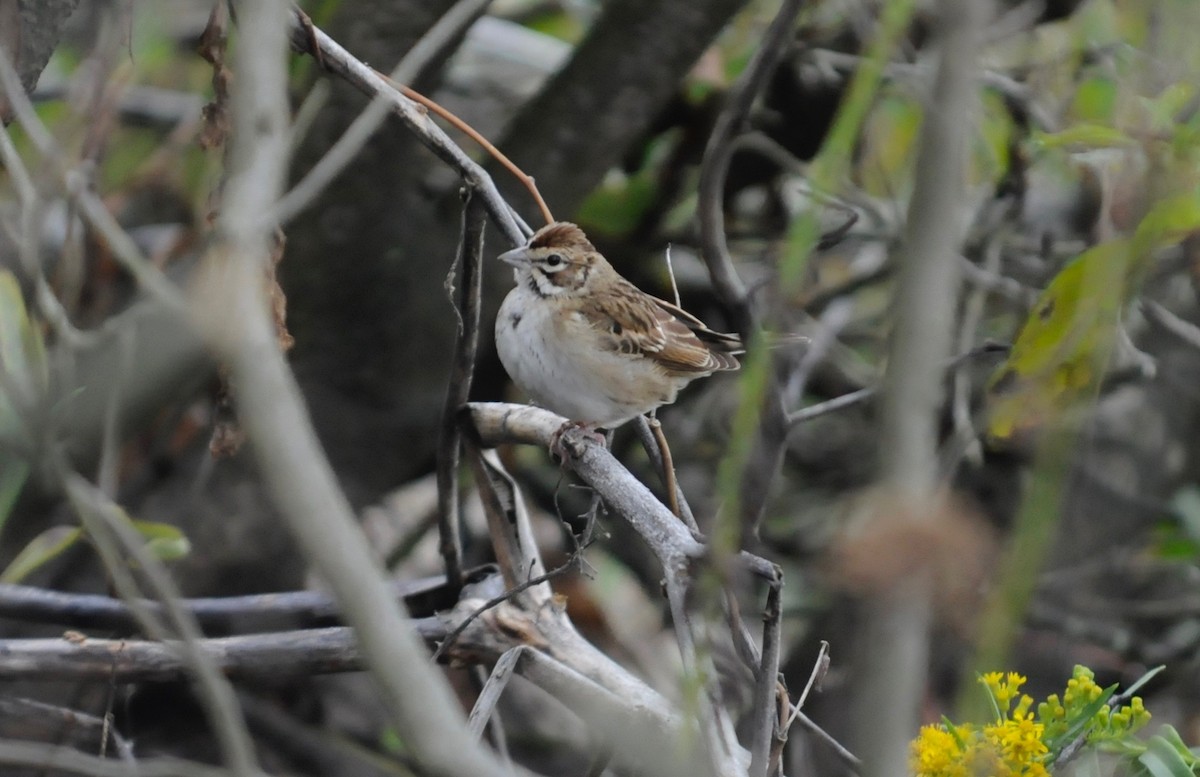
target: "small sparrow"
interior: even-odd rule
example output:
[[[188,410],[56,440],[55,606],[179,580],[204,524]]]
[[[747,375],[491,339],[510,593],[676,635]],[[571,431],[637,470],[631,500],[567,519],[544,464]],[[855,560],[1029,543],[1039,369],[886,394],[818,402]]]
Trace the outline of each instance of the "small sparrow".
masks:
[[[524,247],[501,254],[499,258],[514,267],[516,286],[504,299],[496,320],[496,341],[500,359],[514,382],[538,404],[588,429],[610,429],[675,400],[678,391],[693,380],[720,371],[738,369],[742,345],[737,335],[717,333],[677,306],[647,294],[618,274],[577,225],[560,221],[539,229]]]

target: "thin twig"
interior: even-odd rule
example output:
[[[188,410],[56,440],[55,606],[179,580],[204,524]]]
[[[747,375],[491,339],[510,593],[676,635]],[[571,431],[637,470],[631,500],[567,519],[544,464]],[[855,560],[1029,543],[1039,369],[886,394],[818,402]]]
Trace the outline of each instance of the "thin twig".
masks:
[[[5,730],[19,730],[22,736],[45,741],[67,742],[80,748],[95,749],[98,745],[102,757],[110,740],[119,759],[131,765],[134,761],[133,744],[111,725],[109,716],[97,717],[81,710],[62,707],[30,699],[5,697],[0,699],[0,717],[4,722]]]
[[[779,669],[782,609],[781,603],[782,579],[781,574],[778,582],[769,586],[763,616],[764,623],[761,662],[755,689],[753,707],[754,724],[751,743],[752,760],[749,773],[751,777],[766,777],[771,770],[771,754],[777,733],[781,729],[776,701],[779,681]]]
[[[524,185],[538,205],[541,215],[548,225],[556,221],[537,187],[534,178],[528,175],[484,136],[456,115],[436,102],[405,85],[392,82],[393,86],[401,91],[401,93],[424,106],[462,132],[467,135],[478,144]]]
[[[514,673],[524,647],[519,646],[504,653],[495,664],[492,671],[477,698],[468,719],[468,731],[477,739],[481,738],[484,730],[494,711],[504,690]]]
[[[329,594],[318,591],[293,591],[256,595],[210,598],[182,599],[178,604],[188,611],[205,633],[265,632],[304,628],[327,627],[341,623],[337,603]],[[59,625],[82,630],[125,631],[138,628],[134,607],[148,611],[158,617],[162,616],[162,605],[153,600],[140,600],[131,604],[109,596],[53,591],[22,585],[0,584],[0,618],[21,622]],[[420,617],[454,606],[455,599],[450,593],[444,577],[439,576],[420,579],[392,581],[390,591]],[[490,565],[470,570],[466,579],[475,580],[495,572],[495,567]]]
[[[219,237],[206,256],[206,278],[196,288],[201,310],[211,311],[204,321],[210,344],[228,363],[242,412],[241,419],[264,479],[300,548],[341,604],[346,621],[354,627],[382,699],[421,770],[440,775],[471,773],[483,777],[511,777],[511,770],[466,735],[466,721],[445,678],[424,660],[425,648],[394,598],[317,438],[297,384],[277,345],[275,328],[259,291],[274,225],[261,217],[275,205],[286,172],[287,120],[285,49],[290,17],[293,43],[307,51],[317,45],[326,65],[373,93],[395,91],[318,29],[307,34],[298,16],[277,0],[260,0],[238,6],[241,31],[235,42],[239,72],[232,94],[233,133],[230,138],[230,172],[225,189]],[[489,204],[489,212],[515,244],[521,238],[493,184],[463,152],[427,125],[410,101],[397,94],[390,104],[442,158],[454,165]]]
[[[667,470],[663,453],[659,445],[657,437],[652,430],[647,417],[639,416],[633,422],[643,448],[649,457],[654,468],[661,475]],[[679,509],[677,513],[693,533],[699,534],[700,530],[694,515],[682,490],[676,481],[676,492],[675,501]]]
[[[1200,327],[1181,318],[1161,304],[1151,300],[1142,300],[1141,309],[1150,321],[1169,332],[1184,343],[1193,348],[1200,349]]]
[[[478,198],[469,189],[464,191],[465,197],[461,228],[462,234],[455,265],[461,267],[460,297],[456,309],[460,324],[456,337],[453,361],[442,412],[437,454],[437,473],[440,549],[445,565],[447,579],[452,586],[460,586],[462,581],[462,547],[458,487],[458,476],[461,436],[457,420],[458,410],[469,398],[479,337],[482,276],[482,260],[486,215]]]
[[[668,243],[664,252],[667,269],[673,292],[674,303],[677,307],[681,307],[681,300],[679,290],[674,271],[671,256],[671,245]]]
[[[82,173],[66,166],[64,154],[53,137],[37,115],[24,91],[4,49],[0,46],[0,92],[8,101],[18,121],[35,147],[51,166],[60,184],[79,208],[82,215],[103,239],[115,259],[146,290],[177,312],[185,309],[182,297],[174,285],[146,258],[108,210]]]
[[[812,689],[819,686],[828,671],[830,665],[829,652],[829,643],[822,639],[820,649],[806,685],[796,702],[792,713],[787,722],[788,729],[799,715]]]
[[[225,768],[192,762],[174,758],[153,758],[137,760],[135,768],[120,760],[106,759],[82,753],[69,747],[37,742],[29,742],[0,738],[0,764],[11,767],[24,767],[41,773],[52,767],[54,772],[62,772],[90,777],[128,777],[132,774],[138,777],[228,777],[229,772]],[[253,772],[259,777],[266,777],[265,772]]]
[[[290,29],[293,46],[300,51],[319,56],[324,66],[367,95],[385,100],[390,111],[399,117],[420,142],[460,174],[465,184],[476,191],[482,197],[489,214],[512,246],[523,245],[527,237],[512,214],[512,208],[500,195],[494,182],[482,167],[475,162],[436,125],[429,120],[425,109],[399,92],[367,65],[352,55],[320,29],[309,23],[300,11],[293,10]],[[275,218],[268,218],[268,223],[274,223]]]
[[[785,0],[763,36],[762,42],[739,79],[716,121],[704,153],[699,184],[699,217],[703,249],[702,254],[715,288],[725,304],[735,310],[737,329],[747,341],[757,325],[746,288],[736,270],[728,249],[724,225],[724,187],[733,151],[733,141],[742,130],[754,101],[785,54],[795,20],[804,4],[802,0]]]
[[[861,403],[873,397],[881,390],[882,386],[877,384],[863,388],[821,403],[789,413],[787,417],[787,422],[790,430],[817,417]],[[1008,352],[1009,345],[987,341],[980,345],[947,361],[943,366],[943,370],[952,370],[965,361],[981,356]]]
[[[490,599],[474,610],[446,635],[432,655],[432,661],[438,661],[471,624],[475,620],[489,610],[512,599],[527,590],[548,581],[566,572],[576,565],[585,546],[570,555],[564,563],[542,574],[530,578],[499,595]]]
[[[982,446],[975,431],[970,409],[971,387],[968,372],[962,363],[952,371],[952,416],[955,432],[956,443],[954,447],[960,452],[951,466],[943,466],[942,470],[949,476],[956,470],[959,462],[964,455],[977,464],[982,454]],[[971,343],[975,341],[978,328],[983,316],[986,299],[986,289],[977,286],[968,296],[963,308],[959,329],[957,348],[960,352],[969,348]],[[1001,234],[995,234],[989,239],[984,250],[983,272],[994,274],[999,270],[1001,256]]]
[[[667,504],[672,513],[682,519],[681,511],[678,496],[678,487],[672,455],[660,422],[656,417],[652,416],[647,420],[655,438],[658,449],[661,453],[662,463],[661,472],[663,479],[663,483],[667,498]]]
[[[493,709],[487,720],[486,726],[489,737],[489,742],[504,763],[511,763],[511,756],[508,746],[506,729],[499,710]],[[472,668],[473,677],[477,682],[481,693],[491,675],[487,668],[482,665],[477,665]],[[471,729],[471,721],[469,716],[467,729]]]
[[[743,130],[754,102],[785,55],[803,0],[783,0],[763,36],[762,42],[737,82],[716,121],[702,159],[697,207],[700,224],[702,255],[715,289],[732,314],[735,326],[750,351],[746,375],[757,377],[756,372],[762,370],[763,396],[743,400],[754,404],[757,421],[753,430],[742,430],[747,445],[736,448],[738,461],[729,460],[730,472],[737,471],[738,542],[742,547],[754,539],[774,481],[781,467],[786,444],[786,409],[775,373],[769,364],[756,364],[759,358],[769,359],[769,355],[755,353],[762,318],[735,267],[728,249],[724,218],[725,187],[736,138]],[[732,530],[721,534],[735,535]]]
[[[317,197],[353,160],[384,121],[391,109],[385,96],[378,93],[301,180],[278,201],[272,217],[280,224],[288,222],[311,204]],[[461,0],[441,16],[405,55],[392,71],[388,80],[394,83],[411,83],[453,41],[484,12],[491,0]],[[307,20],[302,11],[293,11]],[[317,46],[314,53],[321,54],[321,48]],[[325,65],[325,57],[321,55],[321,65]],[[315,43],[315,34],[309,37]]]
[[[197,624],[179,604],[180,594],[159,560],[151,555],[121,509],[102,492],[77,474],[60,470],[58,474],[73,506],[112,577],[114,586],[131,606],[140,623],[151,637],[161,640],[176,636],[174,647],[187,665],[228,767],[237,774],[248,775],[259,771],[251,740],[227,677],[219,671],[213,658],[198,646],[203,636]],[[127,553],[143,572],[164,608],[164,614],[171,625],[169,630],[155,614],[136,605],[140,593],[136,582],[126,566]]]

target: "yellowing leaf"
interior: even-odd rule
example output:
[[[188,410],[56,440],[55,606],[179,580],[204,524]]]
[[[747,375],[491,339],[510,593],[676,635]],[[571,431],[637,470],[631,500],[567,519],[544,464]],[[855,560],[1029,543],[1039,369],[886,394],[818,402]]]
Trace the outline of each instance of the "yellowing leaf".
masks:
[[[164,561],[173,560],[184,557],[190,553],[190,542],[179,528],[165,523],[137,520],[132,520],[131,524],[146,540],[146,548],[157,558]]]
[[[20,426],[20,410],[43,393],[48,383],[48,377],[44,345],[40,332],[29,318],[17,279],[10,271],[0,271],[0,369],[6,379],[0,383],[0,436],[10,434]]]
[[[906,96],[890,95],[882,98],[871,112],[864,128],[857,174],[866,192],[879,196],[894,197],[898,190],[903,190],[913,165],[915,144],[922,118],[921,108],[917,101]]]
[[[1126,298],[1130,267],[1133,255],[1129,241],[1118,240],[1089,249],[1065,267],[1045,289],[1021,329],[1006,361],[997,369],[987,388],[989,418],[988,435],[994,440],[1008,440],[1021,433],[1032,431],[1055,419],[1072,406],[1093,394],[1108,362],[1122,304]]]
[[[79,527],[57,526],[46,530],[35,537],[21,550],[0,575],[0,583],[19,583],[35,570],[57,557],[77,543],[82,538],[82,531]]]
[[[1068,147],[1099,148],[1115,148],[1136,146],[1137,141],[1120,130],[1110,126],[1088,123],[1080,123],[1054,133],[1034,132],[1032,139],[1036,146],[1045,149]]]

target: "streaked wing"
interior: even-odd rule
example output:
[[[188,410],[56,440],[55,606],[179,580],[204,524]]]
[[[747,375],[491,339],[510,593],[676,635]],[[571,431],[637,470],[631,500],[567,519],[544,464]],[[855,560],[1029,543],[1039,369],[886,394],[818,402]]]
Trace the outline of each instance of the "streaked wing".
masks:
[[[613,350],[652,359],[665,369],[672,372],[701,375],[716,371],[737,369],[739,365],[734,354],[742,352],[738,337],[712,331],[696,318],[672,304],[645,294],[629,283],[623,283],[610,294],[597,295],[590,299],[589,321],[604,332]]]

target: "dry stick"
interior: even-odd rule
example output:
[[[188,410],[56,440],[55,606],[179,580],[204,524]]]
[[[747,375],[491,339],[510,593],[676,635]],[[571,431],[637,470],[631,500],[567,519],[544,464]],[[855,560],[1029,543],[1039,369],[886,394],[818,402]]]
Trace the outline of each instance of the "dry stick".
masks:
[[[192,762],[174,758],[153,758],[136,761],[136,768],[122,761],[102,758],[81,753],[69,747],[7,739],[0,739],[0,764],[31,769],[40,774],[52,767],[54,772],[74,774],[86,777],[175,777],[228,777],[229,771],[225,768]]]
[[[71,744],[82,749],[93,749],[98,744],[102,757],[110,740],[119,759],[132,767],[135,761],[132,744],[109,724],[109,718],[100,718],[83,711],[49,704],[27,698],[0,698],[0,720],[4,720],[4,729],[10,731],[17,727],[23,737],[44,741],[57,740],[70,740]]]
[[[881,405],[880,482],[904,510],[924,511],[938,496],[937,427],[943,397],[941,365],[953,353],[952,330],[959,289],[958,257],[969,143],[978,101],[975,74],[987,0],[939,0],[938,8],[939,56],[920,136],[910,204],[892,303],[892,329]],[[926,689],[932,619],[932,576],[922,570],[863,600],[851,697],[866,777],[888,777],[906,758],[909,740],[918,727],[920,701]]]
[[[554,223],[555,219],[540,193],[533,177],[527,174],[481,134],[467,123],[445,108],[431,99],[403,84],[397,83],[380,74],[404,95],[424,106],[471,138],[508,170],[524,185],[536,202],[543,218],[547,224]]]
[[[794,705],[792,705],[785,694],[783,694],[780,718],[782,723],[772,747],[771,758],[772,767],[770,771],[774,773],[781,759],[784,746],[786,745],[791,727],[802,714],[801,710],[812,688],[820,683],[829,669],[829,660],[828,655],[829,643],[822,640],[818,656],[805,687]],[[857,760],[852,762],[844,761],[852,770],[858,766]],[[824,738],[829,739],[828,735],[823,732]]]
[[[752,760],[749,773],[750,777],[766,777],[772,766],[770,757],[777,734],[781,729],[776,701],[778,695],[782,613],[781,596],[783,582],[781,570],[777,579],[769,585],[763,616],[764,623],[762,656],[755,688],[751,745]]]
[[[649,419],[645,416],[639,416],[633,422],[643,448],[649,457],[655,469],[664,479],[665,486],[666,461],[663,454],[663,450],[650,426]],[[679,509],[676,513],[694,534],[700,534],[699,526],[682,490],[676,481],[675,486],[675,501]]]
[[[66,637],[0,640],[0,679],[26,681],[111,681],[121,684],[151,682],[181,682],[193,675],[189,666],[180,656],[177,640],[155,641],[136,639],[100,639],[69,632]],[[195,643],[225,677],[278,681],[321,674],[363,671],[363,657],[350,627],[338,627],[201,639]],[[432,617],[413,620],[414,627],[428,646],[443,638],[448,630],[439,618]]]
[[[715,123],[702,160],[698,202],[703,258],[716,291],[733,313],[736,328],[749,348],[756,339],[762,321],[733,263],[726,239],[723,207],[725,183],[734,149],[734,141],[743,129],[754,101],[786,53],[796,18],[804,4],[803,0],[784,0],[765,33],[761,45],[739,79]],[[774,370],[768,370],[760,423],[741,475],[741,533],[744,541],[757,530],[772,482],[777,476],[787,442],[785,427],[786,409]]]
[[[366,541],[307,415],[300,390],[280,351],[259,289],[273,226],[261,218],[275,204],[286,171],[287,123],[285,48],[289,11],[280,0],[260,0],[239,6],[241,33],[235,41],[239,73],[232,94],[233,130],[230,139],[230,166],[220,224],[220,236],[207,255],[205,283],[198,284],[199,309],[220,311],[206,320],[209,341],[229,365],[243,414],[242,419],[264,479],[297,543],[343,606],[346,622],[354,626],[382,699],[423,772],[444,777],[470,772],[481,777],[510,777],[511,770],[466,736],[465,719],[445,678],[424,660],[426,653],[409,620],[390,594],[381,568]],[[521,237],[493,184],[464,153],[421,118],[406,97],[391,104],[436,154],[460,170],[471,187],[481,191],[491,214],[506,232]],[[311,32],[326,64],[374,92],[394,90],[317,29]],[[311,40],[292,12],[292,38],[307,49]]]
[[[524,646],[520,646],[506,651],[495,664],[492,672],[476,700],[468,719],[468,731],[477,739],[481,738],[484,730],[497,706],[503,692],[515,671]]]
[[[789,413],[787,419],[789,431],[810,420],[863,402],[873,397],[881,391],[881,385],[872,385],[818,404]],[[965,361],[988,354],[1007,353],[1010,348],[1007,344],[986,341],[978,346],[947,361],[943,367],[944,370],[952,370]]]
[[[505,763],[511,763],[511,756],[508,746],[506,728],[502,718],[498,710],[494,710],[487,720],[486,727],[489,737],[489,742]],[[479,691],[481,694],[492,674],[483,665],[476,665],[472,667],[472,679],[476,680]],[[468,721],[468,729],[471,730],[471,721],[469,716]],[[477,739],[481,737],[482,732],[476,736]],[[471,713],[474,714],[474,707]]]
[[[179,593],[161,561],[151,556],[121,509],[98,489],[75,473],[60,469],[57,473],[75,510],[102,558],[116,588],[131,605],[141,624],[150,636],[163,640],[168,637],[168,630],[160,620],[147,610],[141,610],[133,604],[139,595],[138,586],[118,545],[122,545],[143,572],[163,606],[172,629],[180,638],[172,643],[187,666],[229,769],[239,775],[261,775],[256,759],[253,746],[228,679],[219,672],[214,661],[198,644],[202,637],[199,627],[178,604]]]
[[[461,435],[457,420],[457,411],[469,398],[479,338],[482,272],[482,257],[486,215],[479,200],[466,188],[462,220],[462,235],[454,265],[461,266],[460,296],[456,311],[459,322],[450,377],[443,406],[437,450],[437,470],[439,546],[445,564],[447,580],[456,591],[462,584],[462,548],[458,485],[458,477]],[[448,282],[452,281],[454,271],[453,267]]]
[[[340,623],[339,608],[330,594],[316,591],[294,591],[231,597],[183,599],[178,602],[205,632],[262,632],[331,626]],[[0,584],[0,618],[31,623],[54,624],[73,628],[109,631],[125,631],[138,628],[134,607],[161,618],[162,605],[153,600],[137,600],[130,605],[118,599],[102,595],[60,592],[14,584]],[[391,588],[393,595],[404,600],[408,607],[421,615],[432,615],[435,610],[448,609],[454,602],[447,589],[445,578],[440,575],[421,579],[392,581]],[[475,579],[495,567],[486,566],[477,568],[468,573],[468,579]]]
[[[971,394],[971,381],[966,369],[961,364],[952,371],[951,389],[952,395],[951,413],[954,431],[941,468],[947,478],[952,477],[964,457],[970,458],[976,464],[980,463],[983,451],[981,442],[974,428],[970,404]],[[968,349],[975,340],[983,316],[986,299],[986,289],[977,286],[967,297],[962,309],[957,348],[960,352]],[[990,236],[984,249],[984,260],[982,269],[991,275],[998,272],[1001,260],[1003,231]]]
[[[527,590],[546,582],[566,572],[576,565],[582,552],[587,546],[581,546],[562,564],[542,574],[530,578],[499,595],[490,599],[474,610],[449,632],[434,652],[431,658],[435,662],[440,659],[470,625],[474,621],[489,610],[514,598]]]
[[[377,94],[303,178],[276,203],[272,216],[278,223],[286,223],[311,204],[316,198],[353,160],[383,122],[391,109],[384,94]],[[491,0],[461,0],[435,22],[405,55],[393,70],[389,78],[391,82],[410,83],[482,14]],[[292,9],[308,37],[311,50],[323,68],[327,64],[314,26],[301,10]],[[295,147],[294,130],[291,145]]]
[[[0,45],[0,93],[7,101],[30,141],[54,171],[55,176],[84,218],[104,241],[116,261],[147,291],[174,311],[183,311],[184,303],[176,287],[148,260],[108,210],[96,192],[88,188],[88,181],[84,174],[66,166],[64,153],[36,113],[28,97],[24,92],[4,48]]]
[[[678,488],[672,455],[660,422],[656,417],[652,416],[647,420],[652,431],[662,459],[662,475],[667,498],[667,504],[672,513],[678,517],[682,518],[678,494]]]
[[[352,55],[320,29],[312,25],[300,11],[292,9],[290,29],[293,47],[320,59],[323,66],[369,96],[383,100],[391,112],[398,116],[419,141],[460,175],[464,183],[481,197],[491,217],[511,245],[523,245],[527,236],[514,217],[512,209],[499,193],[494,182],[484,169],[475,162],[436,125],[431,121],[421,106],[400,93],[370,67]]]

